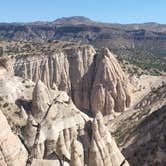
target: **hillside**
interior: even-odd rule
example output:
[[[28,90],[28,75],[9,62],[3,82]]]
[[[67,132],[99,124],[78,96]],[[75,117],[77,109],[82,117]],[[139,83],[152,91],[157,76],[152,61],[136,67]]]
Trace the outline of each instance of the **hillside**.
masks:
[[[155,23],[135,24],[118,24],[104,23],[96,22],[84,17],[80,17],[76,16],[78,17],[74,17],[64,18],[58,19],[52,22],[45,22],[23,23],[0,23],[0,39],[4,39],[9,40],[9,39],[18,40],[38,41],[53,40],[61,40],[74,41],[91,44],[97,47],[102,47],[104,46],[114,48],[132,48],[161,49],[166,50],[166,25],[159,24]]]

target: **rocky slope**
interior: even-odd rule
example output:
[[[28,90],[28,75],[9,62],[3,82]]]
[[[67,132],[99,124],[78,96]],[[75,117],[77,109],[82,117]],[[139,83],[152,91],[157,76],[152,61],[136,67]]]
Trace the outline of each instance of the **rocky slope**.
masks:
[[[40,132],[40,136],[37,145],[38,147],[35,154],[36,154],[35,158],[52,158],[58,156],[62,159],[68,161],[71,166],[80,166],[88,164],[89,166],[102,165],[106,166],[111,164],[112,165],[117,166],[124,162],[127,166],[128,164],[122,155],[110,134],[104,124],[100,111],[96,116],[91,125],[91,119],[87,116],[76,109],[71,102],[67,96],[66,97],[61,94],[55,97],[54,98],[53,103],[50,110],[46,100],[50,98],[50,95],[47,88],[43,83],[39,81],[36,86],[34,93],[38,94],[38,99],[42,99],[42,95],[45,99],[44,102],[41,100],[36,100],[34,95],[32,106],[32,112],[34,119],[33,123],[37,122],[37,123],[41,125]],[[38,113],[36,112],[39,111],[44,114],[44,118]],[[29,128],[25,128],[26,133],[29,133]],[[34,107],[35,103],[36,104],[41,107],[38,108]],[[46,154],[44,154],[44,148],[48,149],[47,150]],[[38,117],[34,116],[34,110],[37,116]],[[27,142],[26,145],[31,145],[31,144]],[[45,106],[49,108],[44,108],[44,104],[46,104]],[[24,135],[26,140],[28,137]],[[44,112],[46,110],[49,112]],[[38,122],[39,118],[41,120]],[[35,90],[38,89],[38,91]],[[43,110],[40,109],[43,108]],[[32,139],[32,137],[29,138]]]
[[[8,166],[8,165],[12,166],[25,165],[27,160],[28,154],[25,148],[18,137],[14,134],[13,134],[7,121],[5,116],[3,114],[1,110],[0,111],[0,123],[1,121],[0,130],[0,166]]]
[[[148,166],[165,165],[165,134],[165,124],[166,86],[165,88],[166,77],[148,76],[143,75],[140,77],[131,78],[131,83],[135,86],[132,96],[130,90],[131,86],[126,76],[117,62],[115,56],[107,49],[95,49],[91,46],[57,41],[47,45],[37,53],[35,47],[40,48],[40,45],[32,44],[30,49],[28,44],[18,48],[22,50],[26,49],[30,52],[19,53],[18,55],[0,58],[0,110],[0,118],[3,123],[0,134],[0,154],[1,156],[0,165],[18,165],[18,161],[21,165],[31,166],[43,166],[61,165],[81,166],[85,165],[90,166],[118,166],[131,165],[135,166],[140,165]],[[15,151],[10,151],[13,147],[13,139],[15,144]],[[48,52],[47,47],[54,51]],[[18,75],[23,77],[14,76],[14,73]],[[131,107],[127,108],[131,102]],[[3,126],[8,129],[5,131]],[[89,114],[94,116],[88,116]]]
[[[166,137],[165,123],[166,111],[166,91],[165,93],[166,88],[165,84],[163,84],[149,92],[136,106],[137,109],[133,109],[121,115],[113,121],[106,122],[107,126],[115,137],[118,144],[121,148],[123,153],[131,165],[137,166],[141,165],[146,166],[146,165],[151,166],[155,166],[160,165],[162,166],[166,164],[165,155],[166,157],[166,151],[165,153],[166,145],[165,139]]]
[[[114,140],[111,136],[104,124],[102,115],[99,111],[94,119],[89,117],[76,108],[71,99],[64,91],[53,90],[49,89],[44,83],[39,80],[34,87],[28,88],[28,92],[32,95],[27,95],[26,87],[20,91],[21,95],[12,100],[8,100],[9,93],[3,94],[5,93],[0,93],[1,99],[1,104],[5,100],[9,102],[7,106],[8,111],[6,112],[6,106],[1,106],[2,111],[7,113],[4,116],[0,111],[0,118],[2,122],[0,135],[1,147],[0,151],[2,154],[1,158],[2,158],[0,165],[17,165],[26,166],[30,165],[34,166],[45,165],[49,166],[56,165],[63,165],[80,166],[88,165],[93,166],[101,165],[106,166],[110,166],[129,165],[119,150]],[[6,72],[13,77],[8,77],[9,80],[17,79],[17,84],[21,85],[25,83],[18,79],[10,73],[6,71]],[[19,118],[21,120],[16,123],[12,120]],[[26,85],[32,85],[31,80]],[[12,112],[13,119],[9,118],[9,117]],[[18,137],[13,134],[12,131],[19,136]],[[1,88],[5,89],[4,83]],[[14,153],[12,150],[14,145]],[[13,112],[15,108],[17,111]],[[5,75],[1,76],[5,78]],[[7,123],[6,117],[8,119]],[[12,128],[11,132],[10,126]]]
[[[40,79],[49,87],[54,88],[55,85],[59,90],[66,91],[71,97],[73,101],[79,109],[91,115],[97,114],[95,112],[101,111],[104,115],[111,114],[115,111],[116,112],[121,112],[125,111],[126,107],[129,107],[131,101],[130,100],[129,83],[127,79],[120,66],[116,60],[113,54],[107,49],[101,49],[96,51],[92,46],[84,45],[79,45],[75,44],[71,46],[68,44],[64,45],[61,49],[58,49],[59,44],[57,44],[57,49],[56,53],[49,55],[46,54],[37,56],[38,55],[16,56],[15,59],[15,73],[16,75],[36,81]]]

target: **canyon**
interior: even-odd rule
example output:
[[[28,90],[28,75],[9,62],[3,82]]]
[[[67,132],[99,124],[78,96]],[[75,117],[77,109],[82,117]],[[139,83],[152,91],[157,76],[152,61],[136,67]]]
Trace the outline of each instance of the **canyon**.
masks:
[[[87,44],[56,40],[38,43],[31,41],[4,41],[0,43],[3,47],[5,56],[0,57],[0,117],[1,121],[0,134],[0,166],[31,166],[50,166],[54,165],[65,166],[137,166],[142,165],[146,166],[165,165],[166,133],[165,129],[166,89],[166,78],[164,74],[155,76],[142,74],[140,75],[132,74],[123,68],[123,64],[118,60],[118,56],[113,53],[110,48],[97,48],[91,45]],[[62,20],[58,20],[58,24],[64,24]],[[87,19],[86,24],[92,24]],[[80,24],[76,21],[72,24]]]

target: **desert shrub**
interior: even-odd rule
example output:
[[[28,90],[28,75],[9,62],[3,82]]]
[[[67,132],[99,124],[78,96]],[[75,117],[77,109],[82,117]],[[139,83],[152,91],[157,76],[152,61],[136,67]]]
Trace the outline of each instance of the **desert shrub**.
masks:
[[[3,55],[3,49],[4,48],[0,47],[0,57],[4,56]]]
[[[3,106],[5,108],[9,106],[9,103],[4,103]]]
[[[30,85],[25,85],[25,88],[30,88]]]
[[[0,101],[3,101],[3,97],[1,95],[0,97]]]

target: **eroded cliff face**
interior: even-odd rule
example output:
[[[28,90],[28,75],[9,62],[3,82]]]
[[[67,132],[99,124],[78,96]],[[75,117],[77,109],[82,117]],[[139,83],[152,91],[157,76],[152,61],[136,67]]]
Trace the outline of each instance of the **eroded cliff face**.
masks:
[[[0,166],[18,166],[18,165],[22,166],[26,164],[26,159],[27,161],[28,154],[25,148],[18,137],[13,133],[12,132],[8,123],[5,116],[3,114],[0,109],[0,123],[1,121],[0,130]]]
[[[5,71],[6,69],[6,72],[8,72],[12,74],[13,74],[13,68],[12,59],[9,57],[1,57],[0,60],[0,68],[1,70],[0,71],[4,71],[2,69],[3,67]]]
[[[82,166],[86,165],[91,166],[111,166],[128,165],[128,163],[123,156],[117,146],[114,140],[111,136],[103,122],[103,118],[102,113],[98,112],[95,119],[88,118],[88,116],[77,109],[72,102],[65,92],[55,91],[50,90],[40,81],[38,81],[34,89],[33,95],[32,106],[32,114],[30,114],[26,125],[23,132],[24,143],[31,151],[28,157],[28,163],[34,165],[34,161],[37,164],[41,160],[45,161],[49,159],[50,160],[59,160],[59,163],[66,161],[69,165],[74,166]],[[40,100],[44,97],[44,100]]]
[[[92,136],[90,148],[89,157],[89,166],[118,166],[122,165],[125,166],[129,166],[128,162],[125,159],[123,155],[122,155],[115,142],[108,130],[104,124],[102,113],[98,112],[92,123]]]
[[[0,116],[2,124],[1,133],[2,139],[0,152],[2,155],[2,165],[11,165],[36,166],[44,164],[49,166],[53,163],[61,166],[64,161],[66,165],[77,166],[82,166],[87,165],[92,166],[98,166],[98,162],[105,166],[110,164],[114,166],[119,166],[119,164],[126,164],[125,159],[119,150],[110,134],[104,124],[100,111],[104,114],[106,114],[104,107],[100,106],[102,97],[107,97],[105,92],[112,89],[106,84],[110,81],[110,86],[118,86],[120,87],[116,81],[114,85],[111,81],[115,78],[125,82],[125,78],[124,74],[115,74],[119,71],[109,69],[109,65],[118,65],[115,59],[107,49],[102,50],[103,52],[96,53],[92,47],[88,46],[87,47],[67,48],[55,56],[54,58],[64,59],[64,66],[59,64],[59,60],[56,62],[52,60],[53,56],[49,57],[45,56],[47,62],[51,59],[49,63],[44,64],[44,58],[39,65],[40,67],[35,70],[36,75],[34,75],[32,79],[37,77],[35,87],[32,82],[22,78],[16,77],[10,71],[11,64],[9,59],[2,60],[1,69],[1,89],[0,93],[3,112],[5,112],[5,117],[1,112]],[[74,105],[72,99],[80,107],[90,110],[93,109],[95,119],[90,118],[89,116],[82,112]],[[102,90],[104,93],[97,92],[98,94],[96,101],[100,104],[98,106],[92,98],[97,96],[95,95],[96,89],[99,83],[103,86]],[[26,78],[35,71],[31,68],[24,70],[19,69],[20,72],[27,71]],[[54,74],[52,76],[57,72],[57,77],[52,77],[57,79],[57,82],[50,79],[51,73],[50,75],[51,69]],[[41,70],[41,64],[46,67],[50,67],[50,63],[56,64],[54,67]],[[110,103],[111,112],[110,113],[114,112],[114,104]],[[42,80],[46,82],[47,86],[39,79],[41,78],[46,78]],[[17,70],[19,66],[21,64],[17,64],[15,70]],[[66,80],[63,79],[62,74],[64,76],[66,73]],[[34,63],[40,63],[37,61],[33,61],[29,60]],[[70,94],[70,98],[67,94],[64,90]],[[18,136],[12,133],[13,130]],[[113,62],[111,62],[107,64],[107,60]],[[111,92],[109,95],[113,98]],[[7,119],[9,121],[10,127],[8,124]],[[112,77],[108,76],[112,73]],[[83,98],[85,100],[82,105]],[[100,69],[103,73],[103,75],[101,74]],[[84,57],[83,51],[86,55]],[[38,73],[43,72],[41,75]],[[58,71],[54,70],[58,68]],[[60,89],[64,91],[56,90]]]
[[[15,70],[15,74],[36,81],[40,79],[50,88],[53,88],[56,84],[56,87],[60,90],[66,91],[71,97],[76,106],[81,110],[85,112],[90,115],[95,115],[99,110],[104,115],[110,114],[114,112],[123,112],[130,104],[130,95],[128,86],[128,82],[120,66],[116,60],[113,54],[107,49],[101,49],[97,51],[91,46],[87,45],[75,45],[69,46],[64,46],[63,48],[57,49],[56,53],[51,55],[29,56],[17,56],[15,62],[14,66]]]
[[[29,155],[30,164],[32,163],[31,158],[42,159],[46,159],[44,160],[50,159],[55,160],[53,159],[58,159],[66,161],[72,165],[84,165],[84,160],[87,161],[89,142],[88,130],[85,124],[91,119],[75,107],[70,98],[65,92],[48,90],[47,86],[39,80],[35,87],[33,92],[32,105],[32,114],[29,115],[28,121],[26,126],[25,126],[23,134],[25,143],[32,151]],[[78,154],[81,153],[82,157]],[[78,140],[76,139],[80,139],[80,143]],[[84,157],[84,152],[85,154],[85,160]]]

